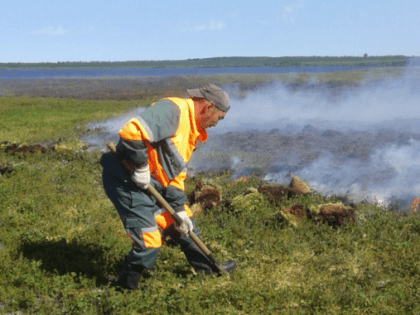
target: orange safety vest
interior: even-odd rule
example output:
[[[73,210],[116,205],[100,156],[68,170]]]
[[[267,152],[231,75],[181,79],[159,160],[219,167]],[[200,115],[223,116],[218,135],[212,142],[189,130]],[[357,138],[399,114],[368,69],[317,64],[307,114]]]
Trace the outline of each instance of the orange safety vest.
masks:
[[[150,129],[140,116],[131,119],[119,132],[119,137],[131,140],[143,140],[148,148],[147,151],[149,164],[151,175],[159,181],[165,188],[169,185],[176,187],[184,191],[184,183],[186,176],[186,166],[196,146],[196,141],[205,142],[207,139],[207,133],[204,129],[200,130],[196,126],[194,104],[192,99],[184,99],[171,97],[164,100],[170,100],[180,108],[180,114],[179,125],[174,135],[165,140],[164,146],[161,146],[159,150],[156,146],[153,146],[154,140]],[[161,162],[162,160],[169,161],[173,161],[178,167],[178,169],[172,170],[165,169]]]

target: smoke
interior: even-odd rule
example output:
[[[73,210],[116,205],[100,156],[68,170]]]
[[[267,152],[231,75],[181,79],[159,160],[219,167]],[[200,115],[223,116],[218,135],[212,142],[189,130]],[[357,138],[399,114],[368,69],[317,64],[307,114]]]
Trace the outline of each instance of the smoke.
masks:
[[[406,207],[411,200],[420,195],[420,114],[419,110],[420,92],[420,71],[415,68],[407,68],[403,76],[398,79],[388,79],[380,81],[367,80],[358,86],[331,87],[317,82],[315,78],[311,84],[299,87],[275,83],[250,93],[245,97],[232,97],[231,108],[225,120],[210,134],[215,147],[222,151],[230,152],[235,156],[242,147],[245,152],[260,154],[266,153],[271,155],[272,162],[263,178],[285,184],[290,182],[291,176],[296,175],[307,181],[314,190],[327,194],[344,195],[355,201],[368,200],[387,205],[399,203],[400,207]],[[233,132],[241,142],[241,146],[233,146],[231,137],[225,136]],[[246,140],[238,134],[255,134],[258,138]],[[229,95],[241,95],[238,89],[233,88],[229,90]],[[235,170],[242,174],[247,165],[242,165],[242,169]],[[196,166],[206,168],[195,160]]]
[[[209,138],[207,142],[199,146],[188,164],[193,171],[217,171],[229,169],[234,178],[255,173],[265,179],[287,185],[294,174],[308,182],[314,190],[330,195],[345,195],[356,202],[363,200],[373,201],[386,205],[392,205],[398,202],[401,208],[407,206],[411,200],[420,195],[420,113],[418,109],[420,97],[420,67],[408,67],[401,77],[375,81],[367,74],[366,80],[357,85],[329,85],[318,82],[315,74],[309,84],[299,85],[289,85],[278,82],[263,86],[243,96],[243,92],[237,86],[225,87],[231,98],[231,108],[224,119],[216,127],[208,130]],[[82,140],[94,148],[103,148],[107,140],[118,141],[118,131],[131,118],[144,109],[138,108],[129,113],[109,120],[89,124],[90,134]]]
[[[144,107],[140,107],[132,110],[122,115],[108,119],[96,122],[91,122],[86,125],[87,134],[80,139],[89,147],[89,151],[97,150],[101,150],[105,149],[106,143],[110,141],[117,143],[119,139],[119,131],[130,119],[144,111]]]
[[[218,133],[236,130],[247,130],[252,129],[265,130],[273,128],[284,128],[289,124],[300,127],[310,124],[316,128],[333,129],[340,131],[357,130],[370,130],[374,127],[397,127],[392,125],[396,122],[399,126],[399,120],[418,118],[418,102],[420,95],[420,77],[409,79],[415,74],[419,74],[418,70],[414,68],[408,70],[405,76],[398,80],[392,80],[367,82],[357,87],[332,87],[318,83],[315,78],[312,84],[294,90],[281,83],[275,83],[251,93],[244,98],[233,98],[231,107],[225,122],[221,123]],[[228,94],[233,95],[241,94],[237,89],[230,89]],[[417,132],[420,129],[415,125]],[[409,127],[413,127],[411,121]]]
[[[363,161],[352,159],[341,161],[329,152],[324,152],[314,161],[293,174],[305,179],[313,190],[319,191],[325,194],[346,195],[356,202],[366,200],[387,205],[398,200],[402,204],[407,205],[409,201],[420,195],[420,141],[410,139],[408,145],[401,146],[391,145],[374,151],[367,161]],[[291,176],[290,172],[284,171],[277,173],[268,173],[265,179],[283,182]]]

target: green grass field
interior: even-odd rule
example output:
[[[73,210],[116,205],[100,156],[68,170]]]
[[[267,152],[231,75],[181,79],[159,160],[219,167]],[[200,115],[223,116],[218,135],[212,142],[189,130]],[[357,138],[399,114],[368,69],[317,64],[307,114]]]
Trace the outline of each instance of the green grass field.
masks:
[[[282,199],[277,205],[261,194],[243,195],[250,187],[258,188],[263,182],[254,176],[244,181],[233,182],[227,174],[214,176],[201,174],[187,180],[187,194],[193,190],[195,182],[202,181],[221,187],[223,201],[246,199],[226,208],[221,206],[197,216],[197,224],[204,242],[219,260],[234,259],[240,268],[230,277],[203,277],[195,274],[178,248],[164,245],[154,267],[145,273],[138,291],[127,293],[116,291],[107,281],[117,275],[117,266],[131,246],[116,212],[104,193],[101,182],[100,152],[83,152],[79,139],[86,122],[117,115],[139,105],[148,105],[150,100],[133,101],[87,100],[52,98],[1,97],[0,102],[0,140],[21,143],[37,143],[53,139],[53,144],[66,146],[66,150],[29,153],[6,151],[4,142],[0,149],[0,167],[9,167],[0,178],[0,314],[420,314],[420,215],[411,211],[392,212],[373,204],[360,203],[355,206],[356,221],[335,229],[325,224],[303,220],[297,228],[289,224],[280,212],[295,205],[311,207],[338,201],[314,193]]]

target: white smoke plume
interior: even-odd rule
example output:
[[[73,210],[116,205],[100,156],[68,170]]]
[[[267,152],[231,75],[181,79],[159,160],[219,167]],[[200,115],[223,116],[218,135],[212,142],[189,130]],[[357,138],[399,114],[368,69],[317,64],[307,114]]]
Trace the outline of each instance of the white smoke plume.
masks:
[[[107,142],[112,141],[116,144],[119,139],[119,131],[130,119],[144,111],[144,107],[140,107],[132,110],[122,115],[101,121],[95,122],[91,122],[86,125],[86,129],[90,132],[86,136],[80,139],[90,147],[89,151],[101,149],[104,149]]]
[[[330,87],[309,89],[310,88],[293,91],[282,83],[276,83],[251,93],[243,99],[232,99],[231,108],[225,121],[219,124],[217,132],[225,132],[231,130],[239,130],[281,128],[289,124],[304,126],[310,124],[317,128],[333,128],[337,130],[363,130],[378,126],[400,127],[401,120],[408,120],[417,119],[420,115],[418,108],[420,96],[420,71],[415,68],[407,70],[407,74],[400,79],[381,82],[372,82],[357,88],[344,88],[335,95]],[[233,88],[231,94],[239,94]]]
[[[367,80],[358,86],[332,87],[317,83],[315,74],[311,84],[295,88],[278,82],[248,93],[246,97],[234,97],[241,94],[235,87],[225,88],[231,96],[231,108],[223,121],[219,122],[218,127],[209,129],[209,140],[197,149],[188,165],[196,171],[224,169],[230,168],[235,176],[244,176],[259,168],[265,179],[274,180],[282,184],[288,184],[291,175],[296,175],[305,180],[316,190],[325,194],[346,195],[355,201],[365,200],[376,201],[385,205],[400,202],[403,207],[420,194],[420,67],[410,67],[401,78],[378,81]],[[111,140],[118,141],[118,130],[133,116],[141,112],[141,107],[124,115],[102,122],[91,123],[88,128],[101,130],[96,137],[82,139],[90,145]]]
[[[311,188],[325,194],[346,195],[356,202],[364,200],[375,202],[386,205],[392,202],[398,201],[406,206],[409,201],[420,195],[420,141],[410,140],[410,144],[403,146],[391,145],[385,148],[378,149],[371,155],[367,161],[350,160],[338,161],[330,152],[324,152],[321,156],[306,167],[298,171],[294,174],[307,181]],[[281,173],[271,173],[266,176],[266,180],[275,180],[283,182],[291,176],[286,172]]]
[[[365,159],[352,156],[345,158],[333,150],[327,151],[320,147],[321,153],[313,160],[302,163],[301,148],[292,147],[287,155],[273,156],[273,164],[278,166],[266,174],[265,179],[287,184],[291,175],[297,175],[308,182],[315,190],[328,194],[346,195],[355,201],[368,200],[387,205],[397,202],[402,206],[407,206],[410,200],[420,195],[420,71],[416,68],[409,68],[402,78],[374,82],[370,81],[357,87],[349,87],[336,90],[315,84],[313,88],[309,87],[294,89],[278,83],[257,90],[244,98],[233,98],[231,108],[226,118],[213,133],[216,138],[218,134],[230,132],[269,131],[275,128],[280,134],[300,136],[308,129],[318,136],[329,130],[353,137],[355,142],[359,142],[363,133],[372,138],[369,156]],[[231,90],[231,94],[235,95],[237,91]]]

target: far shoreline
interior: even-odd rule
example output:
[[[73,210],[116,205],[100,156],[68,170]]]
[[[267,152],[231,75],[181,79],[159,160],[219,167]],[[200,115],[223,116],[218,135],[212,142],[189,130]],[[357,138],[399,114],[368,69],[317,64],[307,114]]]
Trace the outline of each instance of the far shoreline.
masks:
[[[324,56],[292,57],[219,57],[197,59],[177,60],[117,61],[77,61],[25,63],[16,62],[14,63],[0,63],[0,70],[33,69],[55,69],[59,70],[70,69],[104,69],[127,68],[213,68],[236,67],[276,67],[329,66],[405,66],[411,63],[413,59],[420,60],[420,57],[396,55],[394,56],[369,56],[365,55],[361,57],[353,56],[344,56],[338,57]]]

